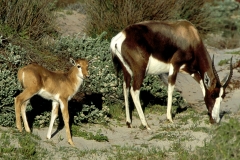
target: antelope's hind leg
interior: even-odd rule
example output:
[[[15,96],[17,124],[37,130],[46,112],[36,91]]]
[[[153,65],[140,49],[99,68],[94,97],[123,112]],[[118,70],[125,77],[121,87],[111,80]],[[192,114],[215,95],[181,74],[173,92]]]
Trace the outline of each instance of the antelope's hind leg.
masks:
[[[22,102],[19,102],[18,97],[15,97],[14,102],[15,100],[14,104],[15,102],[15,110],[16,124],[17,129],[21,132],[22,132],[21,117],[20,118],[21,114],[21,108]]]
[[[131,95],[136,108],[138,113],[143,126],[145,127],[149,130],[151,130],[151,129],[147,122],[143,111],[142,108],[140,101],[140,91],[141,85],[143,81],[144,77],[144,74],[142,74],[138,73],[139,74],[135,74],[139,76],[133,76],[133,84],[130,90]]]
[[[127,123],[128,128],[131,128],[131,119],[130,114],[129,103],[128,99],[129,101],[128,97],[129,99],[129,92],[131,77],[129,73],[125,72],[124,73],[124,77],[123,88],[125,103],[126,120],[126,125]]]
[[[16,124],[17,128],[21,133],[22,131],[21,119],[20,115],[22,115],[22,117],[24,124],[25,130],[28,132],[30,132],[30,130],[27,120],[26,114],[25,110],[26,112],[26,107],[30,99],[34,94],[31,93],[25,90],[23,92],[18,95],[15,99],[15,108]]]

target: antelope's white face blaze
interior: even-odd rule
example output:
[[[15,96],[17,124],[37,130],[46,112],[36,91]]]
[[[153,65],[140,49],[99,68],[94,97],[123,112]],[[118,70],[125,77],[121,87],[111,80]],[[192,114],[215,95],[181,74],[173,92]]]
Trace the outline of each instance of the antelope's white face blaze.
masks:
[[[220,120],[220,106],[222,99],[223,92],[223,88],[221,87],[220,89],[219,96],[216,98],[214,106],[212,112],[212,117],[218,124]]]

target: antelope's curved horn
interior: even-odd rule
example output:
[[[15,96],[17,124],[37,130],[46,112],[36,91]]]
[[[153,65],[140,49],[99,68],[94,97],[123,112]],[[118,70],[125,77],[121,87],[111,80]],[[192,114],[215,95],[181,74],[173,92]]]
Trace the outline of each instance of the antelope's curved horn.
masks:
[[[213,72],[215,76],[216,80],[217,78],[217,83],[220,83],[219,77],[215,68],[214,63],[214,56],[213,54],[212,61],[212,66]]]
[[[231,56],[230,65],[230,73],[223,79],[222,84],[223,84],[222,87],[225,88],[227,87],[232,77],[233,73],[232,61],[232,57]]]

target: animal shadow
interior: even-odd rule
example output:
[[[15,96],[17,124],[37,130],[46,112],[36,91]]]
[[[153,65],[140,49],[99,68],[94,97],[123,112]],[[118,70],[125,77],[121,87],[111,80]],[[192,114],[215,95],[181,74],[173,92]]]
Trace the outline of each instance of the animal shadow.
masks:
[[[77,116],[80,111],[81,113],[83,106],[83,104],[90,105],[95,105],[98,109],[102,109],[102,96],[101,94],[93,93],[89,95],[84,94],[80,95],[83,96],[79,98],[79,95],[74,98],[68,102],[69,118],[69,123],[70,129],[74,121],[74,116]],[[47,100],[41,97],[42,96],[35,95],[30,99],[30,103],[32,107],[32,109],[31,110],[26,112],[26,115],[28,120],[29,126],[31,129],[32,130],[35,118],[40,115],[47,111],[51,113],[52,107],[52,102],[51,100]],[[56,130],[53,134],[52,132],[52,137],[56,135],[58,132],[64,128],[64,123],[61,111],[61,110],[59,107],[58,114],[58,118],[59,122]],[[50,120],[49,118],[49,122],[50,124]]]

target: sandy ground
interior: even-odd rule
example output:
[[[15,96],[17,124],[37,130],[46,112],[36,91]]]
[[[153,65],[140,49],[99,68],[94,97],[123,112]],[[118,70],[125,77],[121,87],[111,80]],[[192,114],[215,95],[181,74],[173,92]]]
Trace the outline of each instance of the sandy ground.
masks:
[[[86,130],[90,132],[96,132],[101,128],[102,133],[109,138],[109,142],[97,142],[93,140],[88,140],[81,138],[77,137],[73,137],[73,140],[77,148],[82,150],[95,149],[104,149],[109,148],[114,145],[124,146],[125,145],[141,146],[142,144],[146,144],[150,146],[155,146],[163,148],[169,148],[173,142],[165,139],[161,140],[149,140],[152,136],[161,133],[168,132],[163,129],[170,126],[175,127],[179,122],[180,124],[178,116],[180,117],[184,115],[183,113],[174,117],[174,124],[170,124],[164,120],[166,120],[166,115],[158,115],[156,114],[146,115],[147,120],[151,127],[152,131],[143,130],[139,129],[140,123],[140,119],[133,116],[133,128],[130,129],[125,126],[125,122],[120,122],[120,126],[116,121],[112,121],[109,127],[104,128],[98,125],[85,125],[80,129]],[[182,96],[196,109],[200,111],[206,111],[201,90],[199,86],[189,75],[179,74],[177,81],[176,88],[182,92]],[[74,11],[73,10],[73,14],[69,14],[65,15],[61,14],[58,19],[59,23],[59,31],[64,35],[71,35],[75,33],[80,33],[83,28],[85,16]],[[181,124],[181,135],[178,137],[188,136],[186,137],[191,137],[190,140],[183,142],[186,147],[190,147],[194,148],[197,146],[202,146],[205,139],[209,139],[207,134],[203,132],[192,132],[189,128],[194,124],[190,123],[185,124]],[[66,142],[65,128],[60,131],[55,135],[53,136],[51,140],[46,140],[47,128],[41,129],[33,129],[33,133],[38,134],[42,139],[45,146],[51,148],[52,146],[49,142],[54,143],[57,147],[64,146],[71,146]],[[229,93],[225,99],[222,103],[222,111],[233,113],[239,110],[240,103],[238,97],[239,99],[240,90],[231,88],[232,90],[228,89]],[[225,54],[226,50],[218,50],[214,48],[209,47],[207,48],[211,56],[215,54],[215,60],[216,68],[219,72],[220,79],[222,79],[226,73],[229,73],[228,64],[221,67],[217,65],[219,61],[225,59],[229,59],[232,55],[230,54]],[[235,68],[234,70],[233,79],[240,80],[240,74]],[[233,55],[234,57],[233,60],[235,62],[240,59],[240,56]],[[200,126],[211,127],[211,125],[201,122]],[[207,114],[203,118],[207,119]],[[180,134],[177,131],[176,134]],[[184,132],[184,127],[186,129]],[[224,116],[223,119],[224,122]]]
[[[58,26],[57,30],[64,36],[70,36],[74,34],[78,33],[82,34],[82,30],[83,30],[85,26],[85,22],[86,16],[75,11],[65,11],[57,13],[58,17],[57,22],[58,20]],[[69,14],[66,13],[70,12],[69,13]]]

